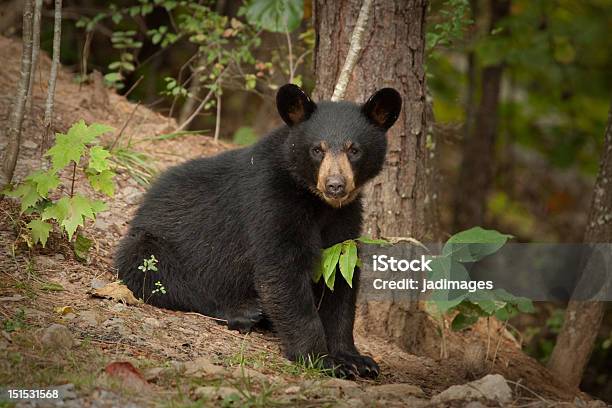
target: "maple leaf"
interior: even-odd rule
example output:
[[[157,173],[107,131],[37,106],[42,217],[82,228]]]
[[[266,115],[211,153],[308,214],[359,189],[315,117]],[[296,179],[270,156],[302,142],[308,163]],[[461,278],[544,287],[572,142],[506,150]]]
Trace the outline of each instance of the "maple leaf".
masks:
[[[100,173],[106,170],[110,170],[110,164],[107,159],[111,155],[107,150],[100,146],[95,146],[90,149],[89,154],[90,157],[89,162],[89,169],[92,169]]]
[[[44,248],[47,242],[51,229],[52,231],[52,225],[42,220],[34,219],[27,224],[27,226],[30,230],[31,235],[33,239],[33,243],[35,244],[38,242],[40,242]]]
[[[18,188],[12,191],[5,191],[5,195],[12,197],[17,197],[21,198],[21,211],[22,213],[29,208],[34,206],[38,202],[41,197],[38,193],[37,189],[35,184],[30,182],[26,182],[21,184]]]
[[[94,190],[99,191],[107,195],[112,197],[114,194],[114,187],[113,178],[115,173],[109,170],[104,170],[98,174],[94,174],[88,173],[87,177],[91,185]]]
[[[57,175],[51,172],[45,172],[39,170],[30,175],[25,179],[35,183],[37,192],[41,197],[46,198],[49,191],[57,188],[60,183],[60,180]]]

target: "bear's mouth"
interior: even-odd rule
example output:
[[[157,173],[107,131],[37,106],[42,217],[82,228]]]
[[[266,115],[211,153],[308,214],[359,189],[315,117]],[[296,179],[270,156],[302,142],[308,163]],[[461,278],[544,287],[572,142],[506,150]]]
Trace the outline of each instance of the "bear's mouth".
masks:
[[[322,191],[317,188],[310,188],[314,193],[329,205],[335,208],[340,208],[347,205],[353,201],[358,196],[360,192],[360,188],[356,188],[347,193],[340,197],[329,195]]]

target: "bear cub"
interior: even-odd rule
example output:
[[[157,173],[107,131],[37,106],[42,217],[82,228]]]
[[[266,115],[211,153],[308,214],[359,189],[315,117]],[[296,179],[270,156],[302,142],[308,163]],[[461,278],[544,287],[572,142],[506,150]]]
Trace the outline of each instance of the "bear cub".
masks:
[[[359,270],[355,271],[352,290],[343,279],[336,279],[334,291],[326,290],[322,279],[317,285],[312,282],[313,271],[320,260],[322,249],[360,236],[362,220],[361,190],[365,183],[380,173],[387,149],[386,132],[400,115],[402,101],[398,92],[390,88],[380,89],[363,105],[347,102],[314,102],[296,85],[285,85],[279,89],[276,99],[278,111],[286,125],[273,131],[252,146],[228,151],[212,157],[195,159],[163,172],[150,188],[117,249],[115,263],[120,278],[137,296],[141,296],[149,303],[163,308],[197,312],[227,321],[229,328],[247,331],[262,323],[270,324],[282,343],[285,354],[291,360],[316,359],[340,377],[378,376],[379,368],[375,361],[359,353],[354,344],[353,329]],[[153,255],[158,261],[157,270],[144,273],[137,268]],[[152,293],[158,280],[166,289],[166,294]]]

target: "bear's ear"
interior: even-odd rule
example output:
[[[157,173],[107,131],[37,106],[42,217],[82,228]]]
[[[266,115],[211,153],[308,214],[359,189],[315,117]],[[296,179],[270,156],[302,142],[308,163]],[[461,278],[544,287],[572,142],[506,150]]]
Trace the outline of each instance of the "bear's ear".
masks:
[[[402,103],[402,99],[399,93],[394,88],[383,88],[372,95],[362,107],[363,114],[368,118],[370,122],[387,130],[394,124],[398,117],[401,110]]]
[[[279,89],[276,96],[277,110],[284,121],[288,126],[292,126],[307,120],[316,109],[316,105],[298,86],[291,84],[286,84]]]

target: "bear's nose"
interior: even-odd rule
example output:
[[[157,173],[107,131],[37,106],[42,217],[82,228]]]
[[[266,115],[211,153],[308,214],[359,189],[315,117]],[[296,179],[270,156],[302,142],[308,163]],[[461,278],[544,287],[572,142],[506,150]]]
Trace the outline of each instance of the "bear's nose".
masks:
[[[326,178],[326,193],[327,194],[335,198],[345,195],[345,188],[346,182],[344,177],[340,175],[336,175]]]

